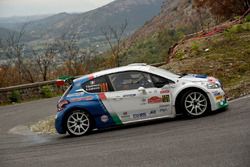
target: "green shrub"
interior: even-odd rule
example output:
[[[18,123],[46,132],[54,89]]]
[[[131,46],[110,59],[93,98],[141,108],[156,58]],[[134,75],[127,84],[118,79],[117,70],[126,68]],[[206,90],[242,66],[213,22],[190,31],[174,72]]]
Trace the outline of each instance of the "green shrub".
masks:
[[[53,88],[52,87],[47,85],[48,86],[43,86],[41,90],[41,93],[44,98],[48,98],[53,97]]]
[[[223,34],[225,38],[225,39],[229,41],[236,40],[237,39],[237,35],[236,37],[235,33],[233,33],[230,31],[226,30],[226,32],[225,30]]]
[[[248,23],[244,23],[242,26],[242,29],[245,31],[250,31],[250,22],[246,22]]]
[[[179,60],[180,60],[184,59],[185,55],[183,51],[177,51],[176,55],[175,53],[175,58]]]
[[[250,22],[250,14],[246,16],[245,19],[246,22]]]
[[[247,23],[239,24],[235,25],[228,29],[227,31],[231,33],[239,33],[247,31],[250,31],[250,22],[245,22]]]
[[[9,98],[11,102],[17,102],[17,103],[21,101],[21,95],[19,91],[18,90],[14,90],[13,92],[12,90],[10,97]]]
[[[229,29],[228,30],[229,32],[234,33],[238,33],[243,31],[242,25],[240,24],[238,24],[233,26]]]
[[[191,45],[191,49],[192,53],[193,53],[197,54],[199,51],[199,44],[197,42],[193,42]]]

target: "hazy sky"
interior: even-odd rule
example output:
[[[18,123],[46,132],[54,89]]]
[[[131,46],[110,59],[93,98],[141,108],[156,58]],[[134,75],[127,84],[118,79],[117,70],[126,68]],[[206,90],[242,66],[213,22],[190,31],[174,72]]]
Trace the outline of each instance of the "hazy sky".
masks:
[[[104,5],[114,0],[0,0],[0,17],[17,16],[21,16],[45,14],[51,14],[63,12],[67,12],[71,13],[76,12],[84,12]]]

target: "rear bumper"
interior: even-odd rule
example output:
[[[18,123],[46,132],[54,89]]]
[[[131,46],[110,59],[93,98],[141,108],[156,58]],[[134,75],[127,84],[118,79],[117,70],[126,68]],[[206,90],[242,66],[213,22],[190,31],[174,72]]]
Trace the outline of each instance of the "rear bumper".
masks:
[[[55,127],[56,131],[60,134],[65,134],[66,132],[66,130],[64,124],[63,116],[63,112],[57,112],[55,119]]]

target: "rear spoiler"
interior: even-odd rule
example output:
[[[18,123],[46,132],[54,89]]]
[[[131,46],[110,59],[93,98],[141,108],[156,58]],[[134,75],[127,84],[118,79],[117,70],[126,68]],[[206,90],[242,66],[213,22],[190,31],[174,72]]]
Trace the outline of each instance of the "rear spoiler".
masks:
[[[74,82],[72,81],[78,77],[68,76],[60,76],[56,81],[56,85],[59,86],[65,86],[63,85],[68,84],[70,85]]]

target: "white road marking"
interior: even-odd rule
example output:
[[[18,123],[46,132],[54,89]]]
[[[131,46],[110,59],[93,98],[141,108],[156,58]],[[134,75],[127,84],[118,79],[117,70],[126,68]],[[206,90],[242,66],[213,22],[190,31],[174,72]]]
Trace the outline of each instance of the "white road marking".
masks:
[[[229,103],[233,103],[244,99],[250,98],[250,95],[246,95],[248,96],[244,96],[233,100],[229,101]]]

